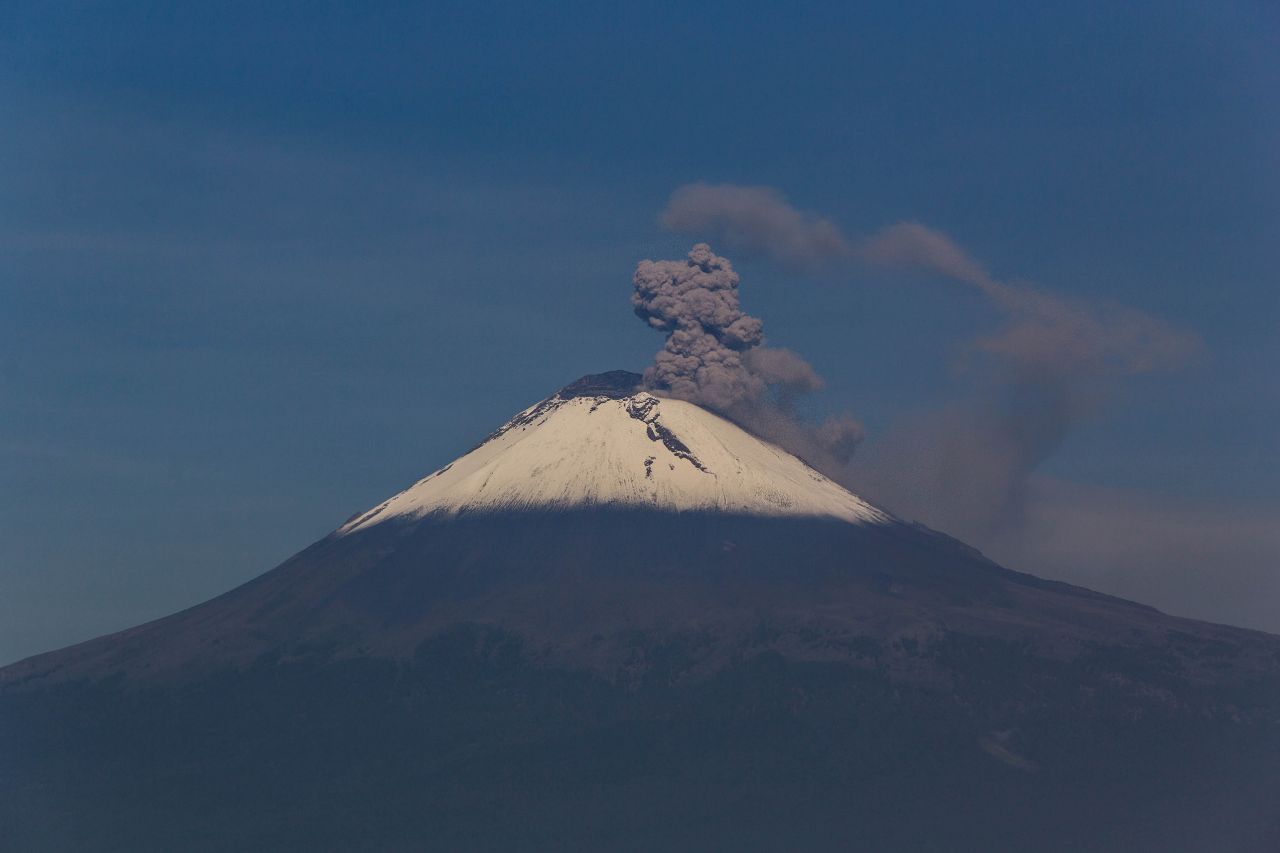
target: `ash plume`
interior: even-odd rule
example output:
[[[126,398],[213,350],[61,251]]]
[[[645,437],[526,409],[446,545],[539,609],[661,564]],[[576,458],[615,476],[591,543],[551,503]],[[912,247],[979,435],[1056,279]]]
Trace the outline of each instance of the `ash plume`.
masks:
[[[854,250],[835,224],[821,217],[801,211],[790,205],[781,193],[771,187],[724,185],[696,183],[677,188],[660,217],[660,223],[670,231],[687,234],[714,233],[716,239],[731,248],[765,252],[782,260],[806,266],[820,266],[830,261],[846,259]]]
[[[992,282],[986,270],[947,235],[915,222],[901,222],[884,228],[871,237],[860,240],[850,256],[869,263],[890,267],[915,267],[958,280],[985,290]]]
[[[765,347],[762,321],[743,312],[738,297],[739,278],[728,259],[715,255],[705,242],[693,246],[685,260],[641,260],[633,276],[632,303],[636,314],[651,327],[666,334],[666,343],[644,375],[647,387],[711,408],[768,440],[774,441],[818,467],[828,469],[845,465],[861,438],[861,427],[853,417],[844,415],[815,426],[800,421],[793,408],[797,398],[821,389],[823,381],[810,364],[797,354],[787,349]]]
[[[931,413],[879,443],[880,463],[861,472],[887,502],[949,529],[971,533],[1018,523],[1024,510],[1029,477],[1080,425],[1095,417],[1122,391],[1126,378],[1179,366],[1199,349],[1199,338],[1158,319],[1124,306],[1070,300],[1036,287],[998,280],[948,235],[916,222],[895,223],[869,236],[850,236],[824,217],[794,208],[780,192],[766,187],[694,184],[676,189],[659,220],[672,231],[721,239],[738,249],[765,255],[797,269],[837,266],[919,270],[951,279],[976,291],[1000,315],[999,327],[960,348],[955,367],[970,380],[968,399]],[[915,472],[904,485],[902,471]]]

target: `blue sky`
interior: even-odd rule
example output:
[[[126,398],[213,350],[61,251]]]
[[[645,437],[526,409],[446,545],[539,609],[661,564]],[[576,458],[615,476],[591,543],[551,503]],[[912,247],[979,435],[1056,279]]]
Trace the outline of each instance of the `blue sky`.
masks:
[[[1280,234],[1280,13],[1267,3],[733,4],[592,4],[143,4],[7,4],[0,18],[0,462],[0,660],[9,660],[165,614],[251,577],[467,448],[513,412],[587,371],[644,367],[662,342],[630,314],[630,276],[638,259],[683,256],[691,238],[664,232],[656,219],[674,188],[693,181],[770,186],[856,235],[905,219],[945,231],[1004,280],[1025,280],[1072,299],[1120,302],[1200,335],[1204,351],[1181,371],[1135,378],[1036,471],[1041,496],[1025,531],[976,543],[1010,564],[1150,601],[1175,612],[1280,630],[1280,468],[1276,449]],[[769,342],[802,352],[828,381],[812,412],[851,410],[867,424],[867,454],[898,425],[966,395],[953,354],[996,319],[974,294],[927,276],[863,270],[805,275],[752,255],[737,257],[744,309],[764,319]]]

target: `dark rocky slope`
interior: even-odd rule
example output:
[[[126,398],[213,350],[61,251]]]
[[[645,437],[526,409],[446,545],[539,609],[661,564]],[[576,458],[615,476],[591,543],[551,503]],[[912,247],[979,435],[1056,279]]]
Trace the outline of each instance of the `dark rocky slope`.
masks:
[[[0,827],[15,850],[828,849],[907,850],[1278,850],[1280,842],[1280,637],[1166,616],[1147,607],[1002,569],[954,540],[911,526],[599,510],[570,513],[488,515],[384,524],[352,535],[328,537],[252,583],[171,618],[0,669]]]

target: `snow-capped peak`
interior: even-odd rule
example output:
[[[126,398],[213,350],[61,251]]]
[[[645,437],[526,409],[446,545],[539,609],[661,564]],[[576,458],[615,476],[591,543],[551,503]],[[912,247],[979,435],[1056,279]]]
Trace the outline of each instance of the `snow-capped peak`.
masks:
[[[596,507],[643,508],[667,511],[712,511],[747,515],[829,517],[854,523],[885,522],[891,518],[780,448],[754,436],[729,421],[694,404],[637,390],[641,377],[621,370],[583,378],[516,415],[475,449],[339,528],[342,535],[388,520],[439,513],[544,510]]]

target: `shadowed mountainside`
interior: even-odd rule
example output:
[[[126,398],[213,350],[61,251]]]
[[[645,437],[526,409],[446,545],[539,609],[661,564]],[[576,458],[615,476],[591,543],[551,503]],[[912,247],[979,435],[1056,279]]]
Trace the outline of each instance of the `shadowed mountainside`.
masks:
[[[4,822],[27,849],[707,849],[778,849],[1271,850],[1280,836],[1274,803],[1280,787],[1280,637],[1168,617],[1150,608],[1002,569],[954,541],[912,526],[605,511],[424,520],[329,537],[254,582],[176,616],[5,668],[0,700]]]
[[[1280,637],[1168,616],[1143,605],[1008,570],[951,538],[899,521],[840,488],[797,459],[696,406],[635,391],[636,375],[622,372],[583,379],[519,414],[470,453],[365,513],[256,580],[179,614],[0,669],[0,824],[8,850],[778,850],[1275,851],[1280,846]]]

